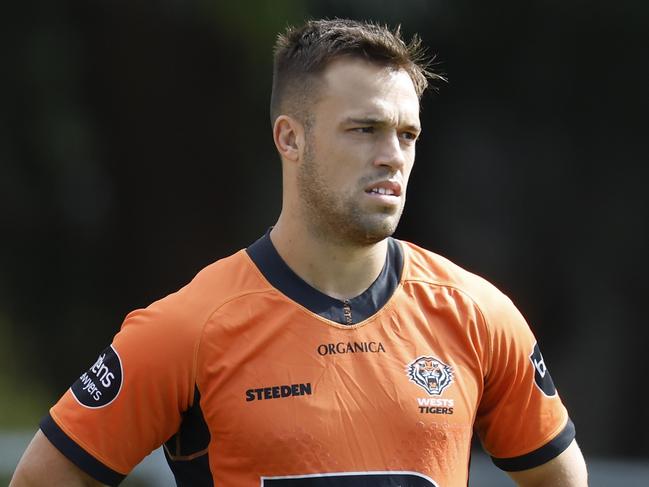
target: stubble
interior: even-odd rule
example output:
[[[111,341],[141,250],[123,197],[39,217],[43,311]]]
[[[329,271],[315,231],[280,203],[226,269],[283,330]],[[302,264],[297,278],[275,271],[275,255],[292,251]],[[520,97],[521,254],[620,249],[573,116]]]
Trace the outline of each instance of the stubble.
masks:
[[[313,150],[313,143],[308,136],[303,162],[298,172],[297,184],[301,202],[301,208],[308,230],[314,237],[337,245],[368,246],[379,242],[394,233],[403,209],[403,202],[396,212],[392,207],[378,207],[371,210],[363,208],[355,195],[346,195],[328,186],[319,172],[317,158]],[[357,184],[359,192],[368,184],[387,175],[378,174],[360,179]]]

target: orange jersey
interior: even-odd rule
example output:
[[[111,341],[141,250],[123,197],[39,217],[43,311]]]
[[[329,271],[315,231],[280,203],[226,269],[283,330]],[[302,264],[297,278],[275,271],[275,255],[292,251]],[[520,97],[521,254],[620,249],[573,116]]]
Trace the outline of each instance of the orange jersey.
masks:
[[[130,313],[112,343],[51,410],[40,426],[45,434],[68,458],[102,482],[115,485],[145,456],[162,444],[179,485],[264,486],[315,486],[390,485],[456,487],[467,484],[471,440],[474,428],[496,464],[506,470],[520,470],[543,464],[563,451],[574,438],[574,429],[558,396],[530,328],[508,298],[485,281],[437,255],[405,242],[390,239],[388,256],[382,274],[364,294],[345,302],[333,299],[308,286],[280,259],[267,234],[252,246],[205,268],[187,286],[150,306]]]

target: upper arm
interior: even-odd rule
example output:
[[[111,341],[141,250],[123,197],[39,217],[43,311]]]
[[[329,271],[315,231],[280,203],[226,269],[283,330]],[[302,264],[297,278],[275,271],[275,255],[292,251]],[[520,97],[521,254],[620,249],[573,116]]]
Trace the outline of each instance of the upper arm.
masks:
[[[65,486],[70,487],[97,487],[103,485],[81,470],[54,447],[42,432],[38,430],[22,457],[17,467],[9,487]]]
[[[565,451],[575,437],[575,428],[558,394],[534,336],[526,321],[510,300],[499,294],[494,294],[484,307],[489,343],[485,356],[484,388],[476,417],[476,428],[485,449],[498,467],[506,471],[520,471],[544,464]]]
[[[519,487],[587,487],[587,472],[585,462],[577,443],[573,440],[569,447],[558,456],[546,463],[530,469],[516,472],[507,472],[516,483]]]
[[[130,313],[110,346],[102,351],[93,365],[83,373],[50,410],[40,423],[42,432],[52,444],[76,465],[94,478],[108,485],[117,485],[147,455],[164,443],[178,431],[184,413],[192,406],[195,394],[194,361],[198,338],[197,327],[183,326],[185,322],[179,321],[176,301],[162,300],[146,308]]]

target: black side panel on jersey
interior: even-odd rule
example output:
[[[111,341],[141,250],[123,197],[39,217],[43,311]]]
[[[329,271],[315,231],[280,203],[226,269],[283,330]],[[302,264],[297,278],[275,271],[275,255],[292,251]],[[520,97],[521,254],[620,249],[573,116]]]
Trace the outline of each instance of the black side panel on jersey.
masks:
[[[403,269],[404,259],[403,251],[400,244],[392,238],[388,238],[388,250],[385,263],[380,274],[368,289],[361,294],[345,302],[327,295],[312,287],[297,275],[283,260],[272,243],[269,230],[265,235],[248,247],[246,251],[255,264],[272,286],[291,299],[305,307],[314,313],[332,321],[342,324],[353,324],[360,322],[370,317],[382,308],[392,296],[400,281]],[[351,323],[345,313],[346,305],[351,309]]]
[[[109,486],[117,486],[126,476],[109,468],[89,454],[70,438],[66,435],[49,414],[41,420],[39,425],[42,432],[55,447],[67,458],[79,468],[98,481]]]
[[[546,463],[556,457],[569,447],[575,437],[575,426],[569,418],[567,423],[563,430],[553,439],[549,443],[534,451],[518,457],[510,458],[498,458],[492,457],[492,462],[502,470],[512,472],[526,470]]]
[[[208,449],[211,437],[200,406],[200,393],[196,386],[192,407],[183,414],[182,422],[177,433],[164,444],[164,450],[165,456],[175,478],[178,487],[213,487],[213,478],[210,470],[208,454]]]

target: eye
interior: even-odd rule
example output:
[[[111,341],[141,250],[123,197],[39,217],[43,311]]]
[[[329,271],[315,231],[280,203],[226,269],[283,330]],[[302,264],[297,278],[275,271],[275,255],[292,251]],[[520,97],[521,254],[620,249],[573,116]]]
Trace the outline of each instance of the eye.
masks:
[[[352,130],[359,133],[367,134],[371,134],[375,132],[375,128],[372,126],[365,126],[361,127],[357,127],[353,129]]]
[[[413,142],[417,140],[418,136],[418,134],[414,132],[407,131],[401,133],[401,138],[402,138],[407,141]]]

